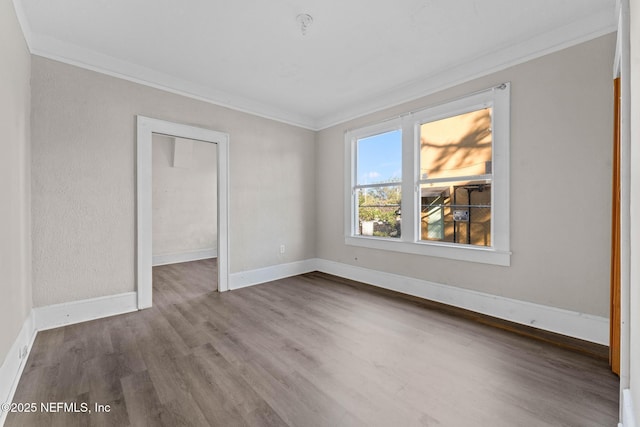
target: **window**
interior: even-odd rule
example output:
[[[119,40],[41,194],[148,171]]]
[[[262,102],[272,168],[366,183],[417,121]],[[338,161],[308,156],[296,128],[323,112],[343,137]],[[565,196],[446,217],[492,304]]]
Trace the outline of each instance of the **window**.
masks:
[[[346,244],[500,265],[509,265],[509,107],[510,85],[506,83],[493,88],[375,125],[346,132],[346,152],[347,166],[351,173],[346,188],[347,211],[345,215]]]
[[[425,123],[419,125],[420,147],[421,229],[421,239],[482,246],[490,246],[491,226],[492,135],[491,124],[492,108],[487,107]],[[434,186],[438,197],[433,197]]]
[[[355,211],[356,224],[355,235],[386,237],[384,238],[400,238],[401,234],[400,204],[402,191],[401,187],[402,157],[401,129],[356,139],[355,146],[357,164],[354,190],[356,194],[357,203]]]

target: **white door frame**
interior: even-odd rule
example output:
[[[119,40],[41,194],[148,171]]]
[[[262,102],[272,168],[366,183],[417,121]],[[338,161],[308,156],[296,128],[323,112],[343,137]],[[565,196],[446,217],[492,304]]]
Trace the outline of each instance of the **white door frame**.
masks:
[[[136,174],[137,182],[136,211],[137,227],[137,287],[138,309],[148,308],[152,306],[152,137],[153,133],[182,138],[202,141],[217,144],[217,151],[218,239],[217,245],[218,261],[218,291],[227,291],[229,271],[228,264],[228,155],[229,135],[225,133],[187,125],[150,118],[137,115],[137,170]]]

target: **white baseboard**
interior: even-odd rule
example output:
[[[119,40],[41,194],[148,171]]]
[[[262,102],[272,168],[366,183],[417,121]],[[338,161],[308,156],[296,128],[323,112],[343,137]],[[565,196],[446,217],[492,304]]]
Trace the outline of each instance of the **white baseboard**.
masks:
[[[213,258],[217,257],[217,248],[209,248],[200,250],[176,253],[156,255],[153,255],[152,260],[152,265],[157,266],[171,264],[194,261]]]
[[[13,399],[18,383],[30,352],[37,332],[35,326],[33,310],[25,320],[21,329],[17,337],[5,358],[4,362],[0,368],[0,403],[10,403]],[[0,410],[0,426],[4,425],[7,414],[7,412]]]
[[[622,400],[621,404],[622,412],[622,419],[620,424],[617,425],[620,427],[636,427],[636,419],[633,404],[632,394],[631,389],[626,389],[622,391]]]
[[[126,293],[65,303],[34,308],[35,326],[38,331],[50,329],[66,325],[83,322],[130,312],[137,311],[137,292]]]
[[[15,391],[38,331],[49,329],[71,324],[137,311],[137,292],[120,294],[35,308],[33,308],[25,321],[19,334],[8,353],[0,369],[0,403],[10,403],[13,398]],[[7,413],[0,410],[0,427],[4,424]]]
[[[601,317],[480,292],[408,277],[321,259],[310,259],[301,261],[231,274],[229,288],[232,290],[306,273],[315,270],[399,292],[465,309],[520,324],[604,345],[609,344],[609,319]]]
[[[609,319],[601,317],[532,303],[417,279],[316,258],[315,262],[317,270],[326,273],[411,295],[446,304],[517,323],[604,345],[609,345]]]
[[[235,273],[230,274],[229,279],[229,290],[238,289],[263,283],[293,276],[310,272],[317,270],[315,258],[306,260],[283,264],[276,265],[263,268]]]

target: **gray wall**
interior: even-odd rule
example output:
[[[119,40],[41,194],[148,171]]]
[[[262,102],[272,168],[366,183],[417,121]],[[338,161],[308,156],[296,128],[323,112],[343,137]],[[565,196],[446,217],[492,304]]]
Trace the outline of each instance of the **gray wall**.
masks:
[[[152,250],[153,256],[172,254],[183,254],[203,250],[217,250],[217,165],[216,144],[153,134],[152,142],[152,229],[153,239]],[[178,157],[177,163],[173,163],[176,144]]]
[[[6,357],[19,355],[7,355],[31,309],[32,293],[30,274],[31,270],[30,251],[30,148],[29,144],[30,94],[30,56],[13,8],[13,3],[9,0],[0,0],[0,74],[0,184],[0,255],[0,363],[4,363]]]
[[[609,277],[612,135],[612,67],[616,36],[612,34],[528,62],[415,101],[321,131],[317,138],[317,159],[318,219],[317,254],[320,258],[531,302],[607,317],[609,313]],[[490,87],[505,81],[511,81],[511,249],[513,253],[510,268],[352,247],[344,244],[344,131]]]
[[[137,114],[230,133],[230,272],[237,272],[314,257],[315,209],[315,134],[310,131],[198,101],[43,58],[34,56],[32,62],[33,246],[33,298],[35,307],[58,303],[134,291],[135,232],[135,118]],[[279,254],[279,244],[286,244],[287,250],[284,255]]]

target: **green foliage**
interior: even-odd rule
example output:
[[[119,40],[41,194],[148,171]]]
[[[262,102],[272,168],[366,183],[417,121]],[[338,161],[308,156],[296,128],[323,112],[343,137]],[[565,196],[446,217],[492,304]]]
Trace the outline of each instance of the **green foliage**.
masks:
[[[401,203],[401,192],[399,187],[381,187],[379,188],[372,188],[359,192],[358,199],[360,221],[377,221],[386,225],[384,229],[390,231],[375,231],[374,235],[382,237],[389,237],[390,235],[399,233],[399,229],[398,216],[397,212]]]
[[[360,219],[362,221],[371,221],[375,220],[380,217],[380,209],[376,208],[361,208],[359,209]]]

